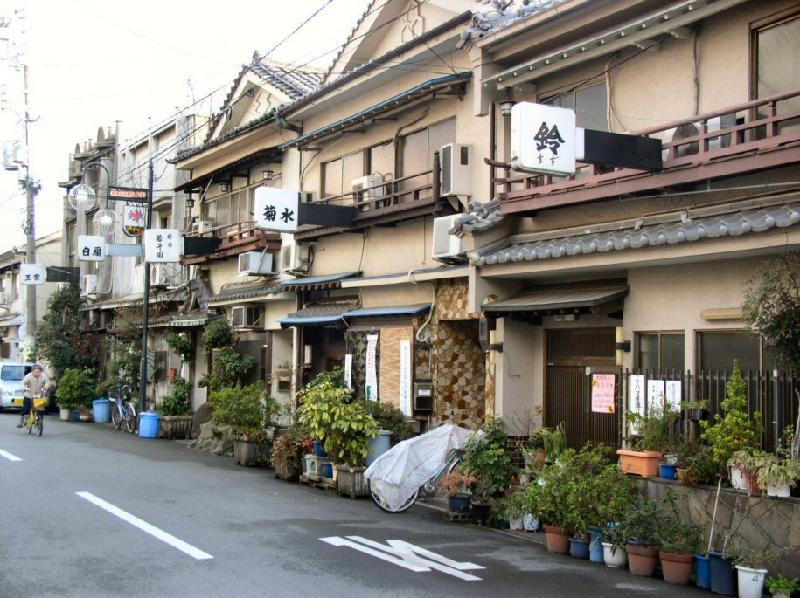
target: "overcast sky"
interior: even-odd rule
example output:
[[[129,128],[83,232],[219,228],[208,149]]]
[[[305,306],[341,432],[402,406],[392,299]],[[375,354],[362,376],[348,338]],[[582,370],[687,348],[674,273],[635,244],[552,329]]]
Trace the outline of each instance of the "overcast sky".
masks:
[[[249,62],[255,49],[263,54],[327,1],[325,0],[229,0],[211,3],[170,0],[139,0],[135,2],[88,0],[11,0],[0,0],[0,15],[24,7],[25,58],[30,70],[30,100],[32,116],[38,120],[31,125],[31,172],[43,185],[36,203],[37,237],[61,228],[63,191],[56,184],[67,179],[67,157],[77,142],[96,137],[98,126],[113,126],[116,120],[122,121],[122,139],[133,137],[151,123],[163,120],[188,103],[220,88],[210,99],[195,106],[202,115],[218,108],[242,64]],[[298,65],[316,58],[315,66],[327,66],[365,8],[366,0],[333,0],[319,15],[269,57]],[[14,46],[0,51],[0,101],[0,142],[20,138],[23,107],[21,100],[22,72],[14,70]],[[23,245],[24,197],[13,172],[0,171],[0,252]]]

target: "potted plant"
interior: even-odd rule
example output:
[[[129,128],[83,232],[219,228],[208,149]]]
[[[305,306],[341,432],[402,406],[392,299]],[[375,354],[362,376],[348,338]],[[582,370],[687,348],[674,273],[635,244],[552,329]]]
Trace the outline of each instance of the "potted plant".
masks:
[[[643,499],[627,512],[624,523],[628,538],[627,549],[630,572],[635,575],[644,576],[652,576],[655,570],[657,562],[658,550],[661,542],[659,532],[659,516],[656,503],[647,499]]]
[[[628,539],[624,524],[620,523],[615,523],[610,525],[603,530],[603,539],[602,543],[603,551],[603,559],[606,566],[613,568],[624,568],[627,562],[627,555],[625,549]]]
[[[191,436],[192,420],[189,398],[191,390],[191,384],[181,377],[176,377],[173,383],[173,388],[171,393],[160,400],[157,410],[161,415],[162,436],[171,439],[183,439]]]
[[[370,440],[369,454],[366,461],[368,466],[376,459],[393,445],[413,436],[413,428],[401,410],[388,403],[376,401],[365,401],[365,405],[369,414],[377,421],[379,428],[379,434]]]
[[[768,567],[773,558],[771,551],[756,550],[752,548],[747,548],[740,551],[735,563],[735,567],[737,571],[738,593],[740,598],[760,598],[763,594],[763,589],[768,571]]]
[[[212,417],[214,422],[221,425],[231,425],[234,433],[234,457],[237,464],[245,466],[267,465],[270,459],[269,454],[270,449],[266,427],[271,426],[270,416],[277,407],[277,403],[266,395],[264,381],[259,381],[251,385],[240,388],[224,388],[212,392],[209,397],[209,402],[213,408]]]
[[[782,574],[779,574],[774,576],[770,576],[767,580],[766,585],[771,595],[775,598],[790,598],[793,592],[800,590],[800,578],[789,579]]]
[[[791,488],[795,487],[800,476],[800,462],[789,458],[785,458],[765,452],[758,451],[753,457],[751,465],[755,472],[755,481],[758,487],[769,496],[776,497],[789,497],[791,493]]]
[[[315,442],[315,456],[320,457],[325,457],[325,446],[326,438],[335,419],[333,412],[341,403],[352,400],[352,392],[341,383],[342,369],[321,374],[297,392],[297,400],[300,405],[298,413],[298,420],[309,432]]]
[[[511,485],[516,469],[512,462],[512,458],[502,420],[496,419],[484,427],[481,434],[473,434],[465,443],[462,468],[465,473],[475,479],[472,494],[471,505],[475,522],[482,526],[486,523],[491,506],[489,501],[491,497],[501,496]]]
[[[632,480],[614,464],[606,465],[594,476],[588,476],[584,478],[585,489],[581,490],[581,494],[588,497],[593,496],[603,497],[602,500],[589,500],[587,517],[591,523],[588,528],[591,535],[590,546],[590,560],[600,563],[604,562],[604,542],[606,528],[622,521],[626,513],[636,501],[637,490]]]
[[[471,488],[475,485],[476,480],[473,476],[466,474],[459,469],[455,469],[447,474],[442,480],[441,485],[446,489],[448,496],[448,508],[451,513],[460,513],[469,511],[471,499]]]
[[[60,379],[56,393],[57,402],[60,410],[70,412],[77,409],[85,408],[87,404],[93,400],[96,391],[93,373],[91,370],[83,370],[76,368],[68,368],[64,372]],[[60,413],[62,420],[64,414]]]
[[[337,472],[336,479],[337,489],[340,494],[354,498],[369,495],[366,479],[364,475],[366,458],[369,453],[369,440],[379,434],[378,422],[368,413],[364,401],[334,403],[331,410],[332,422],[326,434],[325,449],[332,460]]]
[[[658,466],[662,461],[663,454],[662,450],[668,443],[672,426],[678,417],[678,413],[669,409],[659,409],[654,407],[648,415],[642,415],[634,412],[627,414],[631,429],[636,432],[627,437],[628,448],[617,450],[617,454],[620,458],[620,466],[625,473],[635,474],[644,477],[656,477],[658,473]]]
[[[679,462],[677,470],[677,474],[678,480],[685,484],[690,485],[707,484],[713,482],[717,472],[717,468],[711,457],[711,453],[709,447],[692,443],[686,445],[683,451],[679,453]]]
[[[304,453],[311,450],[312,440],[300,426],[291,426],[289,430],[275,438],[272,448],[272,464],[277,478],[287,481],[297,481],[299,475],[303,468],[302,462]]]
[[[669,489],[663,502],[670,508],[660,514],[660,539],[662,544],[658,554],[661,561],[664,580],[668,583],[682,585],[687,585],[692,575],[694,555],[700,541],[700,529],[692,523],[684,523],[678,508],[675,494]]]

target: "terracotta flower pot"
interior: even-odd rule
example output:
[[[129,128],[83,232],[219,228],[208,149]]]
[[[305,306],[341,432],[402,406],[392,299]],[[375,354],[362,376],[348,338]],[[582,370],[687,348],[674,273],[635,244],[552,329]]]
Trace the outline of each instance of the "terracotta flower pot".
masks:
[[[657,477],[658,473],[658,465],[662,458],[662,453],[659,451],[636,451],[624,449],[620,449],[615,452],[620,458],[620,465],[623,472],[626,473],[639,475],[643,477]]]
[[[629,569],[632,574],[642,576],[651,576],[654,574],[657,562],[658,551],[656,548],[629,543],[627,546]]]
[[[659,551],[659,556],[662,563],[662,569],[664,581],[668,583],[682,585],[687,585],[692,575],[693,567],[693,554],[689,553],[674,553]]]
[[[572,535],[570,531],[563,528],[552,526],[545,526],[546,542],[547,550],[552,553],[559,554],[569,554],[569,540]]]

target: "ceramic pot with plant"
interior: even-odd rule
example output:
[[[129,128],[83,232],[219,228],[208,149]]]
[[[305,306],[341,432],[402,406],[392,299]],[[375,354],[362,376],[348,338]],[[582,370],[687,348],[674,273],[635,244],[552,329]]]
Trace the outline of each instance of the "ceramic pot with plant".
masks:
[[[689,584],[693,569],[694,554],[700,542],[700,530],[696,525],[684,522],[678,509],[676,496],[670,488],[664,500],[665,507],[660,516],[659,531],[661,546],[659,552],[659,557],[661,561],[664,580],[668,583],[683,585]]]
[[[782,574],[779,574],[774,576],[770,576],[767,580],[766,584],[769,591],[773,598],[790,598],[793,592],[800,591],[800,578],[789,579]]]
[[[637,505],[628,511],[624,523],[628,537],[627,548],[629,569],[632,574],[642,576],[652,576],[655,571],[660,543],[659,516],[657,506],[654,502],[643,498]]]
[[[622,523],[610,524],[604,531],[602,544],[603,550],[603,559],[606,566],[613,568],[624,568],[627,562],[627,555],[625,550],[625,546],[628,540],[624,525]]]
[[[739,546],[739,555],[735,561],[735,567],[737,571],[738,590],[740,598],[760,598],[763,594],[763,590],[770,565],[778,556],[772,551],[757,550],[748,546],[743,549]]]
[[[457,469],[450,472],[443,478],[441,483],[448,495],[448,508],[451,513],[460,513],[469,511],[471,498],[471,489],[475,484],[475,478]]]
[[[94,374],[91,370],[83,370],[76,368],[68,368],[64,372],[58,382],[58,387],[56,393],[57,402],[60,409],[73,411],[71,410],[82,409],[96,397],[96,385]]]
[[[759,462],[763,460],[764,452],[750,449],[744,449],[734,452],[728,461],[729,475],[729,479],[733,488],[749,492],[756,493],[760,491],[756,478],[756,474]]]

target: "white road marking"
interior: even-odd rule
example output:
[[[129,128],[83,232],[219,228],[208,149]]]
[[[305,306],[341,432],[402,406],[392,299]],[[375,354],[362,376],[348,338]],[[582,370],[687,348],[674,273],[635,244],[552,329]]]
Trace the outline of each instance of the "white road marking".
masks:
[[[8,461],[17,462],[22,461],[22,459],[4,450],[0,449],[0,457],[5,457],[3,458],[10,460]]]
[[[470,562],[458,562],[431,551],[400,540],[387,540],[388,546],[359,536],[347,536],[346,538],[338,537],[319,538],[324,542],[337,547],[348,547],[415,572],[428,572],[435,570],[454,576],[465,581],[482,581],[479,577],[462,572],[468,570],[483,569],[483,567]]]
[[[76,495],[97,506],[147,533],[197,560],[203,560],[212,559],[213,556],[179,539],[174,536],[111,504],[87,491],[77,491]]]

